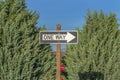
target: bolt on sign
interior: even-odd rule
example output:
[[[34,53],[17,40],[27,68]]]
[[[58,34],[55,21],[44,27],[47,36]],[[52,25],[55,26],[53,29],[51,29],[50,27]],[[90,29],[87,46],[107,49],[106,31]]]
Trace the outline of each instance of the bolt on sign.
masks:
[[[40,34],[40,43],[43,44],[47,44],[51,43],[55,44],[60,43],[67,43],[65,44],[72,43],[77,43],[77,31],[73,30],[75,31],[59,31],[61,32],[55,31],[41,31]]]

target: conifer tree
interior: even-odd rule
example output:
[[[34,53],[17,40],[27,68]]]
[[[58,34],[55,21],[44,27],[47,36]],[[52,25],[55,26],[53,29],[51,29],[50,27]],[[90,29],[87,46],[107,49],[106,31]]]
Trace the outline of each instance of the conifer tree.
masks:
[[[101,12],[94,11],[96,12],[92,13],[89,10],[86,19],[86,23],[83,28],[83,30],[78,30],[79,34],[78,36],[79,38],[78,44],[76,45],[68,45],[66,54],[67,53],[65,61],[66,61],[66,65],[68,74],[68,80],[119,80],[120,78],[120,65],[119,61],[120,53],[120,34],[118,29],[118,25],[119,26],[117,22],[116,15],[112,13],[111,13],[108,15],[104,15],[104,14],[101,10]]]
[[[38,16],[38,14],[27,9],[25,2],[25,0],[3,0],[5,1],[0,1],[0,41],[0,80],[54,80],[53,69],[54,71],[54,59],[51,55],[51,48],[49,44],[48,45],[40,44],[39,41],[39,31],[42,29],[37,29],[36,27]]]

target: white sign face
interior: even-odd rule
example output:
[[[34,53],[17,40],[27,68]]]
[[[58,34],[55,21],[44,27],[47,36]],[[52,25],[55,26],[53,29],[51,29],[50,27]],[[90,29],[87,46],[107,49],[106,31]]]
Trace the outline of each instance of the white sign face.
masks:
[[[77,31],[65,31],[67,32],[63,31],[58,32],[56,31],[43,31],[41,32],[40,33],[40,43],[44,44],[55,43],[59,43],[57,42],[62,43],[77,43]]]

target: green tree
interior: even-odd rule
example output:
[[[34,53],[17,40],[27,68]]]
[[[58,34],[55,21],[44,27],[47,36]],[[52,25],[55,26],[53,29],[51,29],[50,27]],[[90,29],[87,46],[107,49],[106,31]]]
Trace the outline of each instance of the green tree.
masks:
[[[54,80],[54,74],[53,76],[54,66],[54,59],[51,55],[51,48],[49,44],[48,45],[40,44],[39,41],[39,31],[43,29],[45,28],[43,28],[37,29],[35,25],[37,24],[38,14],[27,9],[26,5],[25,4],[25,0],[3,0],[5,1],[0,1],[0,41],[0,80]]]
[[[96,12],[92,13],[89,10],[86,19],[86,23],[83,28],[83,30],[78,30],[78,35],[79,41],[78,39],[78,44],[74,45],[69,45],[68,44],[66,53],[67,53],[65,61],[66,61],[66,67],[68,74],[68,80],[119,80],[120,78],[120,61],[119,63],[120,57],[119,59],[120,55],[120,34],[118,29],[118,25],[119,26],[117,22],[116,15],[112,13],[111,13],[108,15],[104,15],[104,14],[101,10],[101,12],[94,11]]]

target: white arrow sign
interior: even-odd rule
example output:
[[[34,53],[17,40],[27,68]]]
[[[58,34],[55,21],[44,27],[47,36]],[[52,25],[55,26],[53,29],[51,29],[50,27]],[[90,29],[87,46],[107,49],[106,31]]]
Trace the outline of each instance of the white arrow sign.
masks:
[[[48,31],[50,32],[46,31],[48,32],[40,32],[40,42],[43,43],[59,43],[57,42],[64,43],[76,43],[77,41],[77,33],[76,31],[72,32],[74,31],[71,32],[70,31],[68,32],[62,32],[64,31],[60,32],[58,32],[54,31],[56,32],[52,32]]]
[[[69,42],[75,38],[75,36],[68,32],[67,31],[67,36],[64,38],[68,41],[66,42]]]

